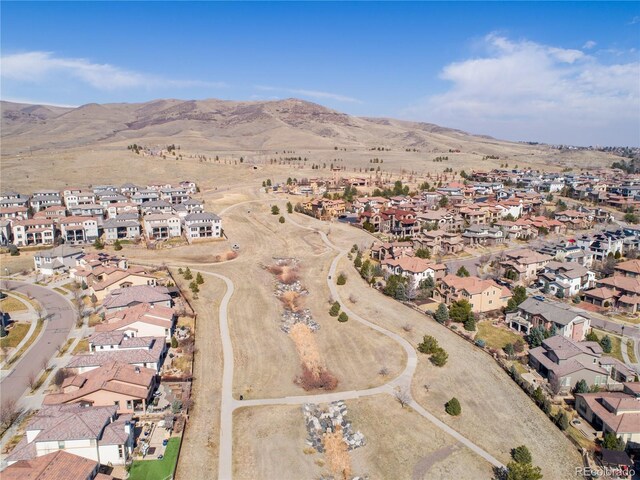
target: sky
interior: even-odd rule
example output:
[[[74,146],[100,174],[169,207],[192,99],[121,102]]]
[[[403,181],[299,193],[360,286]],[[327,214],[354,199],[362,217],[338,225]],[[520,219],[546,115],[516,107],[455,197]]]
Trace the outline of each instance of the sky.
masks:
[[[294,97],[312,101],[349,114],[423,121],[507,140],[560,144],[640,146],[640,2],[537,2],[410,2],[255,3],[235,2],[1,2],[0,26],[0,98],[10,101],[75,106],[89,103],[142,102],[160,98],[251,100],[272,100]]]

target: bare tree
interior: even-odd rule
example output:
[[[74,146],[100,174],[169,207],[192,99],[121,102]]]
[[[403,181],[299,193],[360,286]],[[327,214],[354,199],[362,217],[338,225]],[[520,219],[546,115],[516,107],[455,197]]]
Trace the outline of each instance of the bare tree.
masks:
[[[27,378],[29,387],[32,391],[35,389],[37,381],[37,378],[35,373],[30,373]]]
[[[387,367],[386,366],[382,366],[379,371],[378,374],[382,376],[387,376],[389,373],[389,371]]]
[[[354,304],[357,303],[357,298],[354,294],[350,294],[349,299],[350,302]]]
[[[43,319],[44,309],[44,307],[38,302],[34,302],[33,305],[35,311],[37,315],[37,318],[39,321]]]
[[[0,405],[0,424],[6,427],[10,426],[20,414],[20,411],[17,406],[17,400],[14,398],[8,398],[4,399]]]
[[[50,366],[49,359],[45,358],[44,360],[43,358],[41,365],[42,369],[46,371],[50,369]]]
[[[400,404],[402,408],[403,408],[410,403],[411,399],[409,392],[406,388],[402,388],[398,387],[394,392],[394,397]]]

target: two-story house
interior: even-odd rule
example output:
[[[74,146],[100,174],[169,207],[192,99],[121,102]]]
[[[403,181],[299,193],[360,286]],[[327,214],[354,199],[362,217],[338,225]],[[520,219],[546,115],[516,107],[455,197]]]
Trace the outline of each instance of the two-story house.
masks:
[[[190,213],[184,217],[184,227],[187,240],[190,242],[201,239],[220,238],[222,234],[221,221],[220,217],[209,212]]]
[[[591,329],[591,320],[586,312],[563,303],[541,300],[530,297],[519,305],[516,312],[507,313],[506,320],[510,327],[517,331],[529,334],[532,328],[542,327],[549,331],[555,329],[556,334],[569,338],[575,341],[583,341]]]
[[[595,273],[577,263],[568,263],[551,261],[544,267],[543,271],[539,276],[539,280],[550,293],[562,298],[570,297],[576,295],[583,290],[592,288],[595,284]]]
[[[448,274],[442,280],[434,292],[434,299],[441,301],[449,305],[454,302],[461,300],[466,300],[471,304],[473,313],[484,313],[504,308],[507,304],[512,295],[508,288],[498,285],[492,280],[483,280],[474,276],[464,277]]]
[[[181,218],[177,215],[165,213],[154,213],[152,214],[148,214],[143,217],[143,222],[146,236],[150,240],[165,240],[171,238],[180,237],[182,233],[181,226]]]

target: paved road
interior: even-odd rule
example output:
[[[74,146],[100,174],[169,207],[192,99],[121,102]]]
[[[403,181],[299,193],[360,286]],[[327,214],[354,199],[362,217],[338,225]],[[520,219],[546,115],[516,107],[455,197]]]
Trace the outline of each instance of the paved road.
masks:
[[[58,347],[64,344],[75,322],[75,312],[69,301],[61,295],[53,291],[43,287],[23,282],[13,281],[6,281],[7,289],[30,296],[42,304],[46,312],[47,317],[43,331],[39,338],[17,362],[11,372],[0,381],[0,397],[3,402],[10,399],[18,400],[29,387],[29,376],[38,376],[43,369],[44,360],[49,361],[56,354]]]

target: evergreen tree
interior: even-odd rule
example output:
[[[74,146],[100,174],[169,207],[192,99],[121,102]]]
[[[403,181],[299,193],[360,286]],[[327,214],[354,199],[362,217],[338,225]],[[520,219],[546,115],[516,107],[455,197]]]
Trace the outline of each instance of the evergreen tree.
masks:
[[[446,323],[449,319],[449,311],[445,303],[441,303],[436,310],[434,316],[436,320],[437,321],[442,324]]]
[[[589,391],[589,387],[585,380],[581,378],[581,380],[577,382],[575,387],[574,389],[574,393],[588,393]]]
[[[520,463],[532,463],[532,456],[529,450],[524,444],[520,446],[515,448],[511,450],[511,456],[514,461]]]
[[[204,279],[200,272],[198,272],[196,276],[196,282],[198,285],[202,285],[204,283]]]
[[[462,266],[457,270],[456,275],[459,277],[469,277],[470,275],[469,271],[463,266]]]
[[[612,349],[612,343],[611,338],[607,335],[605,335],[599,342],[602,348],[604,353],[611,353]]]
[[[329,312],[330,316],[335,317],[336,317],[339,315],[340,311],[340,305],[338,301],[334,302]]]
[[[462,412],[460,403],[456,397],[453,397],[452,399],[448,401],[445,405],[445,410],[449,415],[454,416],[459,416]]]
[[[186,267],[186,268],[183,275],[185,280],[191,280],[193,277],[192,273],[189,267]]]

